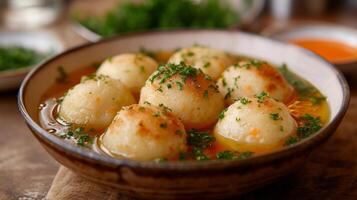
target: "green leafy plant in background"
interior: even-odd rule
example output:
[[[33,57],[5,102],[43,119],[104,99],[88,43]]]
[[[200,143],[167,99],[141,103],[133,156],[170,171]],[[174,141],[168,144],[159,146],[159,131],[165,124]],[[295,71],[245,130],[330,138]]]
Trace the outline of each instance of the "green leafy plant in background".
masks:
[[[193,28],[226,28],[232,26],[238,22],[239,14],[224,1],[216,0],[203,0],[198,3],[191,0],[173,0],[169,1],[165,0],[148,0],[141,3],[135,3],[128,1],[119,4],[103,16],[92,16],[80,17],[79,12],[74,17],[79,23],[94,32],[105,37],[123,33],[148,30],[153,29]]]
[[[0,47],[0,71],[11,70],[27,67],[31,66],[38,63],[42,60],[49,55],[42,54],[34,50],[23,47],[17,46],[12,46],[10,47]]]

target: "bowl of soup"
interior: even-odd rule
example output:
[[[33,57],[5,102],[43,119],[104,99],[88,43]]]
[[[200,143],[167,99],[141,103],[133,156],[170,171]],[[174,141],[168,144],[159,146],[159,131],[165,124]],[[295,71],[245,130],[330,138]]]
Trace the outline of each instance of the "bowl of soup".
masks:
[[[54,159],[74,172],[94,181],[117,188],[122,194],[138,198],[151,199],[199,198],[218,199],[233,197],[275,181],[301,167],[311,151],[333,134],[345,113],[349,102],[349,89],[344,77],[330,64],[314,54],[296,46],[237,31],[199,30],[177,30],[171,31],[147,32],[120,36],[73,48],[47,61],[34,69],[25,79],[19,92],[18,102],[21,113],[33,134]]]
[[[289,42],[307,49],[317,54],[336,66],[337,68],[346,73],[352,73],[356,74],[357,62],[357,30],[347,27],[329,24],[313,23],[297,23],[286,26],[278,27],[273,26],[266,29],[263,34],[274,38],[280,40]]]

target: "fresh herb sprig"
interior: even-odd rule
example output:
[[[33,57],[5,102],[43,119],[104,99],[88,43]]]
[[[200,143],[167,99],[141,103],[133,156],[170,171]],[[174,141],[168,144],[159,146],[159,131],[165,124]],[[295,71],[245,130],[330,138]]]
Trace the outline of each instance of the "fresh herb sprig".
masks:
[[[322,128],[322,124],[320,118],[318,117],[314,117],[308,114],[304,114],[304,115],[300,117],[300,119],[302,122],[302,124],[297,128],[297,132],[296,136],[290,136],[285,142],[285,146],[289,146],[298,142],[305,138],[306,138],[312,135],[318,131]]]
[[[187,143],[192,149],[192,153],[195,160],[209,160],[209,157],[204,153],[204,149],[206,149],[212,146],[214,141],[216,140],[214,136],[210,135],[208,132],[200,131],[193,129],[192,129],[187,132]]]
[[[83,127],[79,127],[74,130],[69,130],[65,132],[60,132],[59,135],[61,138],[70,139],[68,140],[73,140],[75,141],[77,145],[86,147],[92,144],[93,143],[93,139],[89,134],[85,132]]]

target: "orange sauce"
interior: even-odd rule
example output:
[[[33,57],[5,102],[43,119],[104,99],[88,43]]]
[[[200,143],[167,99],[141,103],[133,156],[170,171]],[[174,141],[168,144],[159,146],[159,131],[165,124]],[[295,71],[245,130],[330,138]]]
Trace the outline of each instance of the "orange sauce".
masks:
[[[307,38],[305,39],[294,39],[289,42],[291,42],[305,48],[310,50],[321,56],[327,60],[332,63],[342,63],[350,61],[357,60],[357,48],[341,42],[331,40],[319,39],[311,39]]]

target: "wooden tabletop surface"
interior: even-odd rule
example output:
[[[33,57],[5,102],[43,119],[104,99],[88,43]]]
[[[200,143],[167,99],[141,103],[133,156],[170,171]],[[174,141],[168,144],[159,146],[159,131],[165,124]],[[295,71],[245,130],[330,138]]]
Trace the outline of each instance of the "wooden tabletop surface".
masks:
[[[351,94],[351,100],[349,108],[345,117],[335,134],[331,137],[329,141],[312,153],[305,165],[297,172],[283,180],[245,195],[243,199],[288,199],[357,199],[357,127],[356,123],[357,115],[357,84],[352,82],[356,77],[350,78]],[[0,200],[11,199],[28,200],[44,198],[58,169],[59,164],[49,156],[32,135],[26,126],[18,110],[16,99],[17,91],[10,91],[12,92],[0,93]],[[85,42],[85,40],[75,34],[65,19],[53,26],[48,28],[62,40],[66,47],[74,46]],[[346,17],[340,14],[336,14],[324,19],[330,21],[345,24],[357,28],[357,17]],[[267,17],[264,22],[269,21]]]

